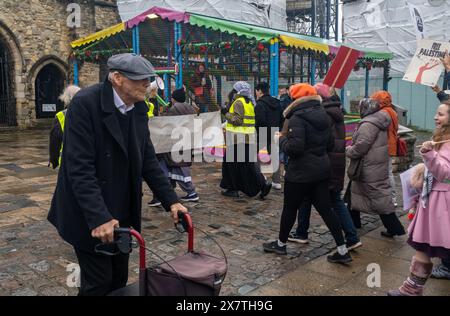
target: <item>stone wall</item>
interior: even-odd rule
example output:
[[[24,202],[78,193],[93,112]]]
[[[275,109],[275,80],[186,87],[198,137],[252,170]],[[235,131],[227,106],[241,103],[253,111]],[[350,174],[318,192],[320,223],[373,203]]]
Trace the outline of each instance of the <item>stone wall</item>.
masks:
[[[61,72],[67,84],[73,80],[71,69],[68,60],[71,51],[70,42],[76,39],[90,34],[98,30],[118,23],[120,19],[115,4],[116,0],[104,1],[84,0],[80,1],[64,0],[0,0],[0,39],[8,48],[11,52],[13,63],[13,74],[15,90],[17,123],[21,127],[29,127],[36,118],[35,103],[35,81],[39,72],[45,65],[54,64]],[[99,81],[99,69],[97,65],[85,64],[80,69],[81,85],[85,86]],[[79,3],[81,10],[81,28],[72,29],[67,26],[67,19],[70,12],[66,12],[69,3]]]
[[[79,86],[83,88],[99,82],[99,65],[93,63],[89,63],[85,62],[80,68],[79,75]]]
[[[105,1],[95,1],[96,4],[95,9],[95,25],[97,30],[101,30],[108,27],[120,22],[120,17],[117,8],[115,0],[109,0]]]

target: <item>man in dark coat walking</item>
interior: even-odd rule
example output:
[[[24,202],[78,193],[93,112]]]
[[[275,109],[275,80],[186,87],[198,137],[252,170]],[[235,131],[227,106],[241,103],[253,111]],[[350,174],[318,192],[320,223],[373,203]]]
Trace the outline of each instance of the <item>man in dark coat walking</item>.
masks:
[[[268,153],[271,154],[272,144],[274,138],[275,132],[279,132],[281,130],[283,118],[280,103],[280,101],[270,95],[270,89],[269,84],[265,82],[261,82],[255,86],[255,94],[257,98],[255,109],[255,119],[256,123],[255,126],[257,131],[258,141],[258,149],[263,149],[260,147],[266,146]],[[281,179],[280,170],[279,168],[272,174],[272,186],[274,189],[281,190]]]
[[[79,295],[104,295],[126,285],[128,278],[128,264],[129,256],[122,254],[111,257],[95,253],[93,248],[100,243],[111,243],[114,239],[114,227],[132,227],[139,231],[141,226],[142,178],[157,195],[166,209],[172,213],[173,220],[177,222],[177,211],[187,212],[186,208],[181,205],[168,180],[160,169],[150,137],[148,127],[148,108],[144,102],[145,94],[151,76],[155,76],[155,71],[150,62],[139,56],[132,54],[113,55],[108,61],[109,75],[105,82],[86,88],[77,94],[67,112],[61,165],[48,219],[57,229],[62,238],[74,247],[81,269],[81,286]]]

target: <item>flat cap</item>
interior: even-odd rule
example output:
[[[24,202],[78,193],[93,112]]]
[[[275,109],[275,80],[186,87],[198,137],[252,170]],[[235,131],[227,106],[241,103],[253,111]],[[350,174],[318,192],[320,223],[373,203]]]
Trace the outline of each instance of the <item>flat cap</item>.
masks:
[[[147,79],[150,77],[156,76],[156,72],[152,64],[146,59],[141,56],[134,54],[130,53],[121,54],[115,55],[109,58],[107,64],[109,71],[117,71],[119,72],[131,80],[140,80]]]

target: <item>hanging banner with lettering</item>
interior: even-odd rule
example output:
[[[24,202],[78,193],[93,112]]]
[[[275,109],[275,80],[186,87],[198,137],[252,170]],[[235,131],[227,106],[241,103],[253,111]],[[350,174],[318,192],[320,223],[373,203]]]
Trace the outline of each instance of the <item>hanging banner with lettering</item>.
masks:
[[[446,50],[450,52],[450,43],[446,42],[435,41],[435,40],[422,39],[419,40],[417,49],[404,75],[403,80],[423,85],[434,87],[437,83],[441,75],[444,68],[439,58],[443,57]]]

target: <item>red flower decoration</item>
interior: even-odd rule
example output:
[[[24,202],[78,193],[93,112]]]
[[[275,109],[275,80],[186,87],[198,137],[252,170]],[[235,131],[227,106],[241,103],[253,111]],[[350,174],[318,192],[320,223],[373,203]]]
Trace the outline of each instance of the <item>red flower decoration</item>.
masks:
[[[226,49],[230,49],[231,47],[231,43],[227,42],[226,44],[225,42],[224,48]]]
[[[257,46],[258,51],[262,51],[261,52],[265,49],[264,43],[263,45],[260,41]]]
[[[91,53],[92,55],[91,51],[86,51],[85,54],[85,56],[89,58],[90,56],[91,58]]]
[[[372,63],[368,62],[366,64],[366,68],[367,70],[371,70],[372,68]]]
[[[201,45],[200,50],[202,53],[206,53],[207,49],[207,47],[206,46],[202,46]]]

